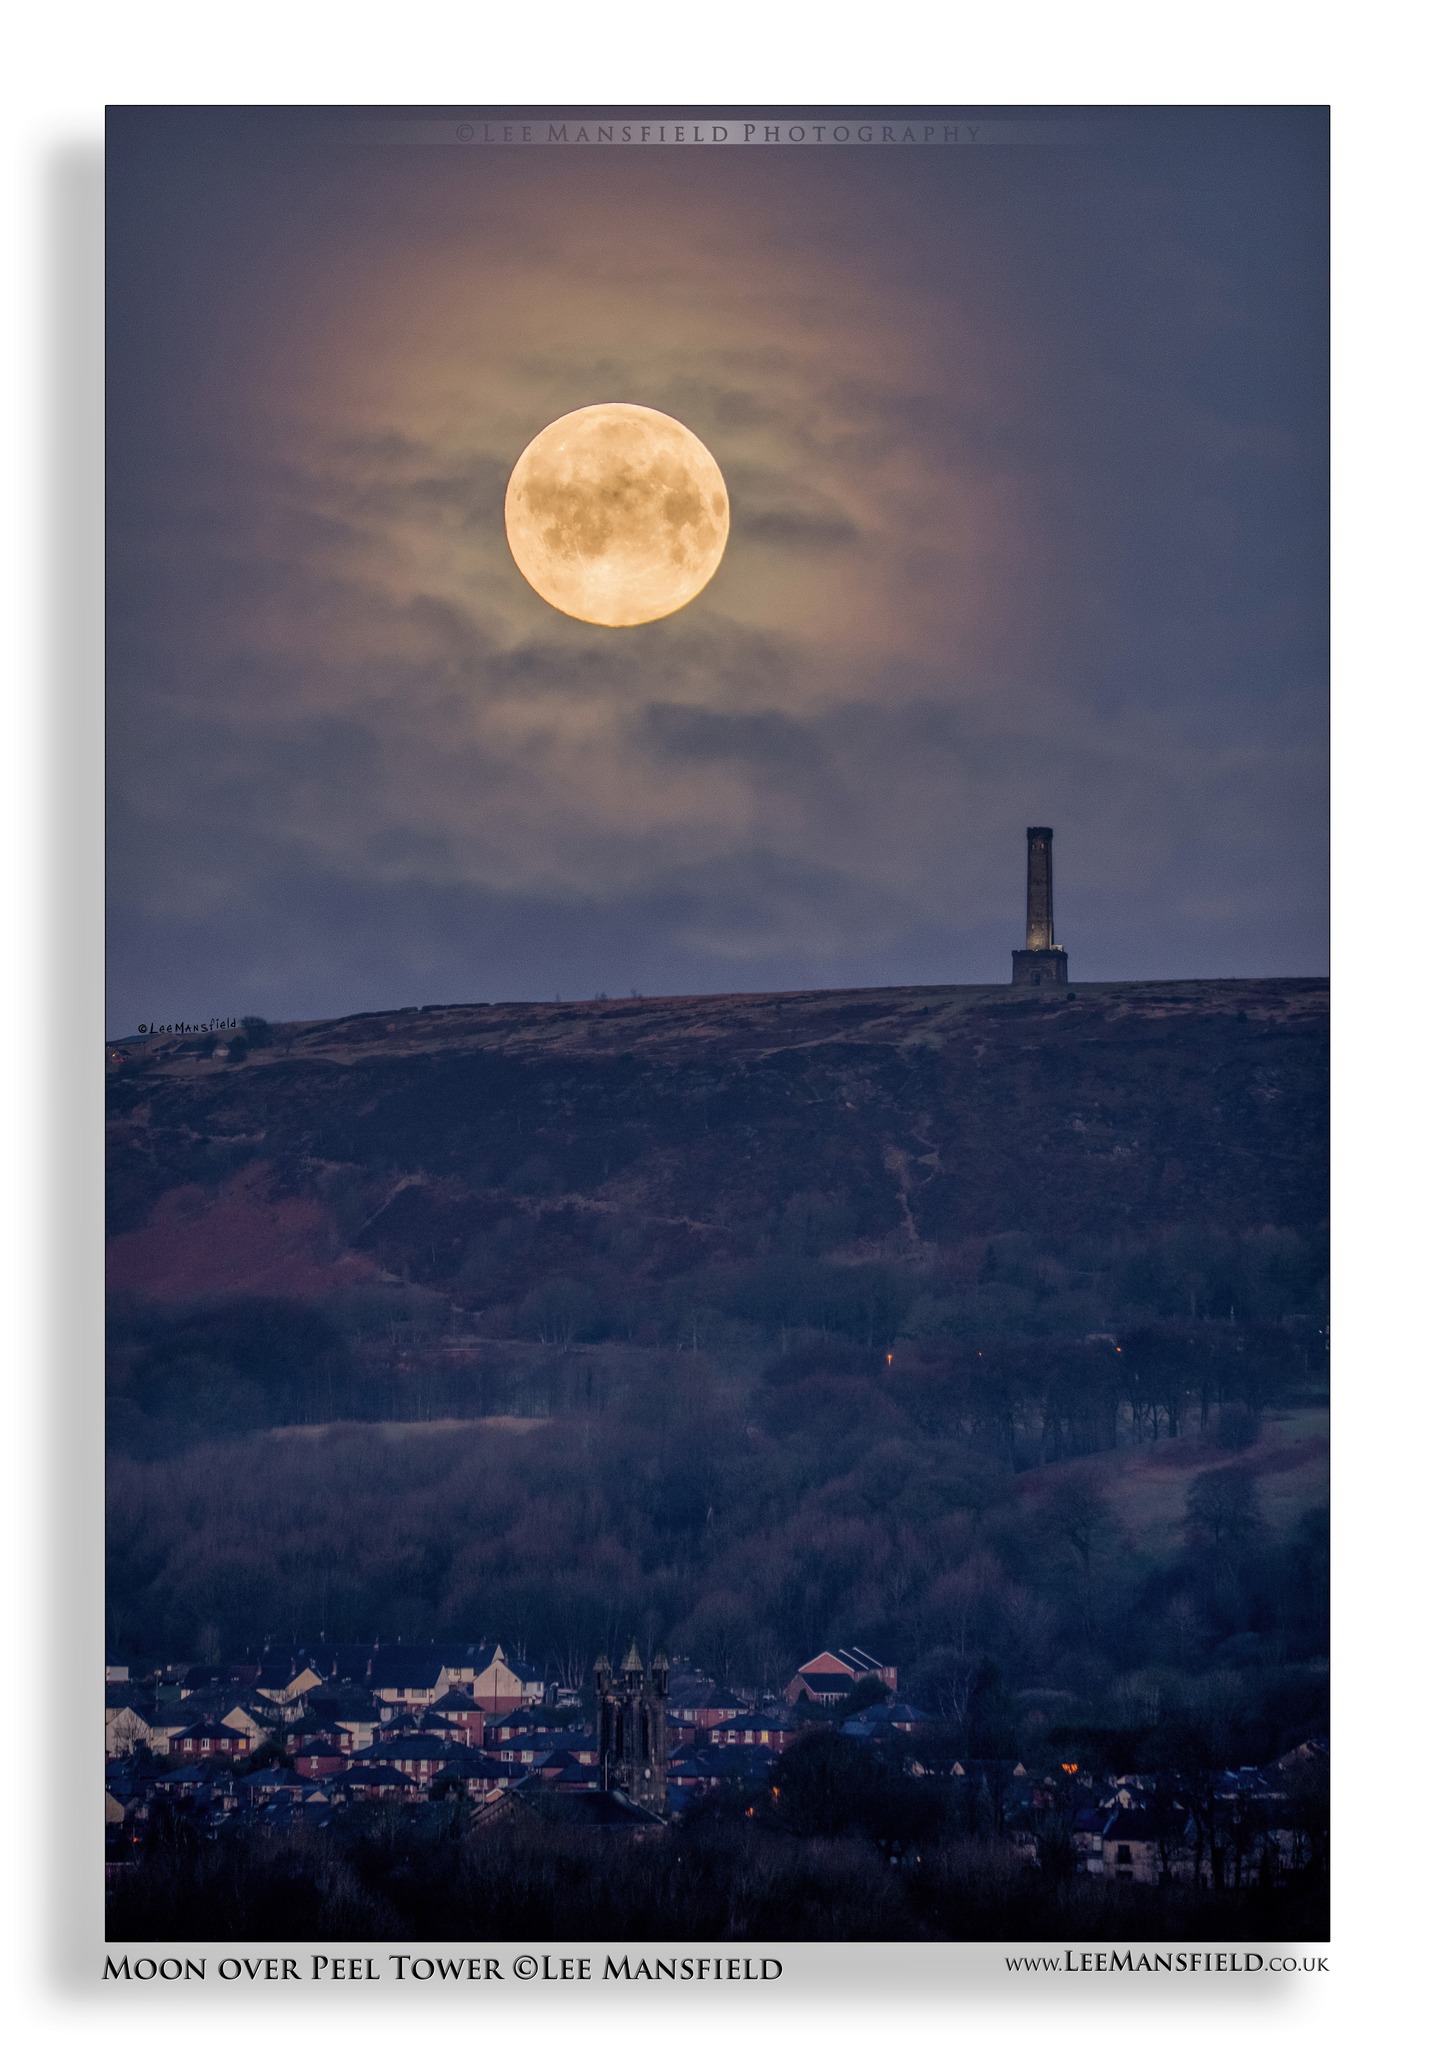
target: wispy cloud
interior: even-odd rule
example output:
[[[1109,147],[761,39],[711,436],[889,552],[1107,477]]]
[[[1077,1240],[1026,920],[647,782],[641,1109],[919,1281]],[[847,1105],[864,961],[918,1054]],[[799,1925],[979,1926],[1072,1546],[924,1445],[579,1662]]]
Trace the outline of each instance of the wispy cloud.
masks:
[[[1144,161],[1084,170],[1076,194],[1047,168],[742,159],[713,169],[570,152],[484,159],[441,151],[349,161],[233,156],[156,197],[117,150],[116,264],[173,262],[144,311],[117,314],[112,734],[115,1025],[156,1005],[256,1005],[279,1014],[635,980],[665,986],[1001,975],[1026,822],[1058,826],[1059,909],[1078,972],[1293,971],[1322,964],[1320,418],[1272,385],[1282,317],[1227,205]],[[501,506],[512,461],[550,418],[601,397],[629,398],[681,416],[718,456],[733,499],[733,536],[717,577],[685,612],[628,633],[585,626],[545,607],[508,557]],[[1202,354],[1246,343],[1249,375]]]

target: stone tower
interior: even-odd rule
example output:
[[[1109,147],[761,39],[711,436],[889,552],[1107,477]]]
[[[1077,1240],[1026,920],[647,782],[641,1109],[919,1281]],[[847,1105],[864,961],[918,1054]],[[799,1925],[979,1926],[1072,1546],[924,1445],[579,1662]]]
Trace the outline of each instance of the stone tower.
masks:
[[[1026,939],[1024,947],[1013,951],[1013,986],[1040,986],[1044,984],[1066,984],[1068,975],[1066,950],[1054,943],[1053,916],[1052,852],[1053,830],[1049,827],[1035,826],[1027,829],[1027,894]]]
[[[668,1658],[659,1650],[646,1672],[635,1642],[630,1648],[615,1675],[605,1656],[600,1656],[594,1670],[597,1711],[597,1741],[601,1789],[621,1791],[636,1803],[658,1814],[666,1809]]]

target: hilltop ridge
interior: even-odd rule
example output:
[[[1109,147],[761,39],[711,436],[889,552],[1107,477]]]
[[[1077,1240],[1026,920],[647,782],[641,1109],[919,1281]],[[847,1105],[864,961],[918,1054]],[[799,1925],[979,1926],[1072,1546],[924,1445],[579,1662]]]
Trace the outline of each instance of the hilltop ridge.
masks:
[[[702,1046],[761,1052],[806,1042],[910,1044],[939,1041],[945,1031],[975,1013],[1056,1018],[1066,1003],[1115,1021],[1123,1018],[1253,1014],[1276,1023],[1325,1014],[1328,988],[1325,978],[1231,979],[1070,984],[1041,991],[984,984],[588,999],[579,1001],[434,1004],[274,1025],[275,1041],[252,1054],[263,1064],[291,1056],[346,1061],[374,1055],[467,1050],[592,1053],[690,1051]],[[197,1038],[161,1035],[113,1041],[128,1059],[194,1061]],[[239,1034],[217,1033],[217,1046]]]

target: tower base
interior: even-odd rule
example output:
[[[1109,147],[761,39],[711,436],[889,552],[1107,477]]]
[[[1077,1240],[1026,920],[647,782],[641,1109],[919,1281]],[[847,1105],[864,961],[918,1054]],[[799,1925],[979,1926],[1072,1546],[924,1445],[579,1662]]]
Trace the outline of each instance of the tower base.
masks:
[[[1068,983],[1067,955],[1064,948],[1054,947],[1041,949],[1014,949],[1012,956],[1013,963],[1012,986],[1037,986]]]

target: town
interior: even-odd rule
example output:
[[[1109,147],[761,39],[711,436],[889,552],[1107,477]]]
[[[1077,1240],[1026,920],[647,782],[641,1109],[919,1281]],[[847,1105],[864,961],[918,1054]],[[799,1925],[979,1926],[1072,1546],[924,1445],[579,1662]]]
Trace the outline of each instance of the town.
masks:
[[[588,1694],[555,1682],[497,1643],[378,1644],[269,1648],[252,1661],[142,1668],[118,1661],[106,1667],[106,1873],[112,1887],[158,1843],[219,1843],[238,1837],[324,1830],[353,1809],[380,1808],[395,1821],[432,1814],[437,1803],[465,1831],[531,1813],[608,1835],[640,1837],[711,1814],[813,1834],[869,1833],[894,1865],[909,1863],[945,1828],[996,1839],[1010,1858],[1056,1875],[1149,1886],[1180,1883],[1217,1892],[1275,1888],[1325,1866],[1327,1740],[1309,1739],[1270,1763],[1107,1772],[1078,1756],[1024,1759],[959,1756],[952,1725],[902,1698],[897,1667],[856,1646],[820,1651],[800,1666],[779,1695],[725,1684],[684,1661],[631,1648],[615,1667],[600,1655]]]

